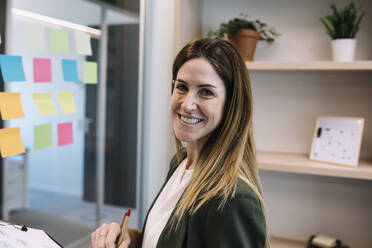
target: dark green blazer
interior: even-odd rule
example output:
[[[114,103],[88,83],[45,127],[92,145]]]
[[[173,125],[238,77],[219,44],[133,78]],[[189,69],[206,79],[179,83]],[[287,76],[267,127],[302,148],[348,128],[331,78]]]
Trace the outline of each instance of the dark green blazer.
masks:
[[[258,198],[245,182],[239,179],[236,192],[234,197],[230,197],[222,210],[217,210],[219,203],[218,199],[211,200],[204,204],[194,215],[182,217],[179,227],[175,230],[170,231],[170,222],[167,223],[160,236],[157,244],[157,248],[234,248],[242,247],[247,248],[265,248],[266,234],[265,218]],[[149,213],[160,193],[174,172],[178,165],[177,161],[174,157],[171,162],[169,171],[165,182],[162,188],[152,204],[147,214]],[[147,216],[142,231],[142,235],[145,229]]]

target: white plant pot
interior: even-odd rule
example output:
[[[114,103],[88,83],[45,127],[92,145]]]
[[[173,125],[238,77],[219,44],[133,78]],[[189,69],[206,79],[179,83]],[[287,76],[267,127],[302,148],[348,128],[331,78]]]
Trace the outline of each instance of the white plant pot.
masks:
[[[336,40],[332,40],[332,51],[333,61],[353,61],[355,53],[356,45],[356,40],[354,39],[334,39]]]

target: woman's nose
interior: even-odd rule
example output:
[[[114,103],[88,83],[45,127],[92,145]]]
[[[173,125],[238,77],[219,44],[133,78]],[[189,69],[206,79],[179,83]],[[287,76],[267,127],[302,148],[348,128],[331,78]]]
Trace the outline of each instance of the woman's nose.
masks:
[[[184,111],[191,111],[196,109],[197,107],[197,100],[195,96],[192,93],[188,93],[183,100],[182,104],[181,105]]]

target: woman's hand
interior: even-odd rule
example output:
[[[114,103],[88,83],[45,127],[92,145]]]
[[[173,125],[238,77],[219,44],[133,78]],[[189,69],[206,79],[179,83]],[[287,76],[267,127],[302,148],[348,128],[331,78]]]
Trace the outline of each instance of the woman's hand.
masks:
[[[98,228],[91,234],[91,238],[92,248],[115,248],[116,246],[116,242],[120,233],[121,229],[119,224],[117,223],[111,223],[109,224],[103,224]],[[131,241],[130,238],[128,231],[125,229],[124,237],[123,242],[120,244],[119,248],[128,248]]]

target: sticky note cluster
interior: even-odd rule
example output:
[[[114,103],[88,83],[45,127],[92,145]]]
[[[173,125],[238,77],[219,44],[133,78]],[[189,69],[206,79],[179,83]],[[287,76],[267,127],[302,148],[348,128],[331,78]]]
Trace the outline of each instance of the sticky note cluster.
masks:
[[[0,153],[2,158],[17,154],[24,153],[25,149],[22,141],[19,127],[15,128],[8,128],[0,129]],[[38,150],[54,146],[53,145],[53,136],[52,123],[45,123],[47,124],[35,125],[34,128],[34,140],[33,144],[35,150]],[[73,122],[65,122],[57,124],[57,145],[62,146],[69,145],[74,143],[73,132]]]
[[[23,65],[22,58],[21,56],[4,55],[0,55],[0,67],[2,76],[4,82],[22,82],[26,81]],[[33,58],[33,81],[36,83],[47,83],[52,81],[52,63],[51,59],[47,58]],[[77,60],[66,59],[62,59],[61,61],[63,78],[65,82],[79,82]],[[97,62],[89,61],[85,61],[83,65],[84,71],[84,75],[83,82],[87,84],[98,84],[98,66]]]
[[[5,157],[25,152],[25,151],[22,141],[19,127],[15,128],[8,128],[0,129],[0,149],[1,157]],[[6,92],[0,92],[0,111],[2,120],[7,120],[15,118],[21,118],[25,117],[21,102],[20,93]],[[34,127],[34,148],[36,150],[52,146],[52,129],[51,124],[42,124]],[[57,113],[57,111],[52,100],[50,93],[34,93],[33,98],[40,115],[52,115]],[[73,97],[73,92],[59,92],[57,94],[59,105],[63,114],[72,114],[77,112]],[[73,144],[73,137],[72,122],[58,124],[58,146]]]
[[[4,55],[0,55],[0,65],[2,77],[4,82],[22,82],[26,81],[23,65],[22,56]],[[46,51],[45,27],[35,24],[25,24],[25,34],[27,47],[37,51]],[[46,83],[52,81],[52,61],[48,58],[33,58],[33,81],[36,83]],[[50,29],[52,51],[59,53],[70,53],[70,47],[69,42],[70,40],[68,30],[58,29]],[[74,34],[76,51],[80,54],[89,56],[92,55],[91,36],[88,34],[83,32],[75,31]],[[77,82],[79,81],[78,77],[77,60],[62,59],[61,63],[64,81]],[[84,77],[82,81],[88,84],[98,84],[98,67],[97,62],[89,61],[85,61],[83,65],[84,71],[83,73]]]
[[[26,43],[29,48],[38,51],[46,51],[46,42],[45,35],[46,37],[45,27],[41,25],[28,23],[24,25],[25,36],[26,38]],[[51,46],[53,51],[59,53],[66,53],[70,52],[69,38],[69,34],[66,30],[60,29],[50,29],[51,39]],[[75,40],[75,44],[76,50],[79,54],[91,56],[92,55],[91,40],[91,36],[87,33],[76,31],[74,34]]]
[[[81,81],[87,84],[98,84],[98,66],[97,62],[91,61],[86,61],[79,67],[78,60],[70,59],[63,59],[56,61],[46,57],[33,57],[32,61],[28,61],[24,64],[32,64],[32,79],[26,79],[25,71],[23,66],[25,58],[20,56],[0,54],[0,81],[7,82],[20,82],[31,81],[35,83],[51,83],[62,76],[64,82],[77,82]],[[25,40],[28,47],[36,51],[46,51],[47,41],[52,43],[49,46],[53,52],[66,54],[71,52],[71,48],[75,47],[77,53],[88,56],[92,56],[91,36],[86,33],[77,31],[71,36],[69,31],[61,29],[47,29],[41,25],[28,23],[24,25]],[[32,93],[32,99],[40,116],[55,115],[59,112],[63,114],[72,114],[77,113],[73,92],[67,91],[65,92],[57,92],[57,96],[52,96],[51,92],[38,92]],[[53,145],[53,130],[57,135],[57,145],[61,146],[73,144],[73,122],[66,122],[57,124],[55,132],[52,123],[47,123],[39,125],[35,125],[33,129],[34,139],[33,145],[35,150],[44,149]],[[25,152],[24,146],[22,142],[21,130],[18,126],[14,128],[6,128],[0,129],[0,151],[1,157],[5,157]],[[22,104],[22,95],[18,92],[0,92],[0,114],[2,119],[6,120],[25,117],[24,110]],[[79,76],[78,68],[85,70],[80,74],[84,77],[79,80]],[[55,71],[62,73],[60,76],[52,74]],[[53,99],[57,99],[58,105],[54,104]],[[70,44],[74,39],[75,45]],[[46,39],[46,35],[50,35],[50,38]]]
[[[76,60],[64,59],[62,59],[62,68],[64,81],[77,82],[79,81],[78,77],[77,62]],[[87,84],[97,84],[98,82],[98,66],[97,62],[85,61],[83,67],[84,65],[84,75],[83,82]]]
[[[50,147],[54,146],[53,145],[53,136],[52,123],[45,123],[47,124],[43,124],[34,126],[34,150],[38,150]],[[63,146],[71,144],[73,144],[73,123],[71,122],[64,122],[66,123],[61,123],[57,124],[57,134],[58,140],[57,142],[58,146]]]
[[[45,92],[43,93],[33,93],[33,99],[36,106],[40,115],[42,116],[49,115],[53,115],[57,114],[57,111],[53,102],[51,93]],[[57,93],[57,97],[59,104],[60,108],[63,114],[72,114],[77,113],[77,109],[73,98],[73,92],[59,92]]]
[[[2,120],[7,120],[17,118],[24,118],[25,116],[21,102],[20,93],[6,92],[0,92],[0,111]],[[50,115],[54,115],[58,113],[53,102],[51,93],[44,92],[42,93],[34,93],[32,94],[34,102],[37,108],[38,112],[41,116]],[[58,92],[57,97],[58,101],[62,114],[73,114],[77,113],[77,109],[74,100],[73,96],[73,92]]]

